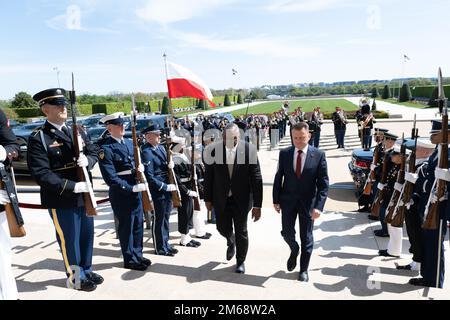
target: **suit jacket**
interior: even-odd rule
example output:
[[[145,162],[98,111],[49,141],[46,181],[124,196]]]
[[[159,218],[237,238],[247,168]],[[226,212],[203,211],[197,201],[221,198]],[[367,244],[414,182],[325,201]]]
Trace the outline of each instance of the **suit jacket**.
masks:
[[[219,141],[208,146],[205,150],[204,156],[205,168],[205,177],[204,184],[205,202],[212,202],[216,214],[224,213],[227,199],[230,189],[235,200],[242,213],[248,213],[252,207],[262,207],[263,187],[262,180],[256,147],[240,140],[237,147],[235,160],[232,177],[229,176],[228,166],[226,163],[226,153],[223,141]],[[244,159],[241,164],[239,160]]]
[[[323,210],[328,192],[329,178],[328,178],[326,157],[324,152],[309,145],[304,166],[301,177],[297,178],[293,165],[294,153],[295,147],[293,146],[287,148],[280,150],[278,168],[277,172],[274,179],[273,190],[273,204],[280,204],[283,211],[291,211],[297,208],[302,215],[310,216],[312,209]]]

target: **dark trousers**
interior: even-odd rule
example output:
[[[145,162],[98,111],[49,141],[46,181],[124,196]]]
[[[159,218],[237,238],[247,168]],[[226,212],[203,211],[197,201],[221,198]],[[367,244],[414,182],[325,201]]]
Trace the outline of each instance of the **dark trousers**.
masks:
[[[345,130],[335,130],[336,142],[338,146],[338,148],[344,148],[344,144]]]
[[[383,233],[386,234],[388,233],[387,225],[384,220],[386,220],[385,219],[387,208],[389,204],[390,199],[388,198],[389,199],[384,199],[379,211],[379,216],[381,227]],[[390,192],[389,194],[391,194]]]
[[[421,274],[427,286],[434,287],[443,288],[445,268],[444,270],[445,263],[444,256],[444,241],[446,233],[447,228],[447,224],[445,220],[443,222],[441,219],[442,223],[441,237],[439,240],[439,228],[435,230],[423,230],[423,260],[421,266]],[[439,260],[439,276],[438,273],[438,258]],[[440,257],[438,254],[439,248],[440,246]]]
[[[216,212],[216,223],[217,229],[221,235],[227,239],[227,245],[229,246],[235,244],[236,246],[236,255],[237,265],[241,264],[245,261],[248,249],[248,242],[247,219],[248,213],[241,211],[238,206],[233,197],[229,197],[226,204],[225,211],[221,213]],[[234,227],[234,233],[233,230],[233,225]]]
[[[423,251],[423,231],[421,227],[423,218],[420,217],[416,206],[414,205],[405,213],[405,221],[406,229],[410,243],[410,247],[409,252],[413,254],[412,260],[416,262],[422,262],[423,256],[422,249]]]
[[[318,131],[314,133],[314,146],[315,148],[319,148],[320,137],[321,133],[322,132]]]
[[[295,238],[295,225],[298,215],[299,219],[299,225],[301,246],[300,267],[300,272],[307,271],[313,249],[314,242],[313,237],[313,228],[314,222],[310,217],[300,213],[297,209],[290,212],[286,211],[282,211],[282,229],[281,234],[286,242],[290,246],[291,251],[298,250],[299,246]]]
[[[361,140],[363,140],[362,147],[365,149],[370,149],[372,144],[372,135],[363,135],[363,139]]]
[[[182,195],[181,200],[182,206],[177,208],[178,214],[178,231],[182,234],[187,235],[192,226],[190,222],[192,221],[193,215],[193,198],[192,198],[188,196]]]
[[[163,199],[161,200],[154,200],[155,216],[155,222],[153,228],[154,241],[154,245],[155,249],[158,254],[163,254],[169,252],[170,246],[168,242],[169,238],[169,221],[170,215],[172,208],[172,200]]]
[[[66,209],[48,209],[56,231],[56,237],[61,250],[66,273],[68,277],[73,276],[76,281],[78,276],[81,281],[86,278],[86,274],[92,272],[92,259],[93,249],[94,227],[93,217],[88,217],[84,207],[77,207]]]
[[[144,255],[142,254],[143,248],[143,212],[141,198],[141,194],[134,194],[125,200],[124,197],[110,197],[111,205],[115,216],[118,220],[118,234],[123,258],[125,264],[134,263],[139,263]]]

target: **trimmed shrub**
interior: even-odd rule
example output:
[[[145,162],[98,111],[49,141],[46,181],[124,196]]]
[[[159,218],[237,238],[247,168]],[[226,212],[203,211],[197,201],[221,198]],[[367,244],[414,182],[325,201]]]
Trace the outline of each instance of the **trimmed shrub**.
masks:
[[[231,106],[230,98],[229,97],[227,93],[224,98],[224,105],[225,107],[230,106]]]
[[[379,93],[377,87],[375,87],[372,89],[371,98],[377,98],[379,97]]]
[[[437,86],[436,86],[432,92],[432,93],[428,102],[428,105],[431,107],[438,107],[438,104],[436,100],[438,99],[439,90]]]
[[[131,111],[131,102],[130,104],[120,103],[106,103],[104,104],[93,104],[92,107],[92,114],[100,113],[109,114],[117,112],[123,112],[128,115]]]
[[[391,98],[391,94],[390,89],[388,85],[385,85],[383,91],[382,95],[382,99],[387,99]]]
[[[237,104],[242,104],[243,102],[242,95],[240,94],[238,94],[237,100]]]
[[[411,92],[411,91],[408,84],[406,83],[404,83],[400,91],[399,102],[405,102],[410,101],[412,97]]]
[[[84,115],[92,115],[92,104],[81,104],[76,106],[79,114]]]
[[[165,96],[163,99],[162,103],[161,114],[168,114],[170,113],[169,106],[169,98]]]
[[[39,117],[44,116],[40,108],[18,108],[14,110],[19,118],[24,118]]]

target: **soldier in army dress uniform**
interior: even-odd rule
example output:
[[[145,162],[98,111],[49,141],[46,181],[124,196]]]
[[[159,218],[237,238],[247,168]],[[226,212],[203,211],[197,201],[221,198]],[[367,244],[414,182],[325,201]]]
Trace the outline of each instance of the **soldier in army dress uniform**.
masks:
[[[93,217],[87,217],[82,194],[89,191],[88,182],[78,182],[76,170],[77,166],[91,170],[97,161],[97,147],[92,144],[85,144],[83,148],[83,154],[76,160],[75,155],[72,131],[65,124],[67,117],[67,101],[65,97],[65,90],[61,88],[55,88],[42,91],[34,95],[33,99],[38,102],[47,119],[44,125],[33,132],[28,140],[27,159],[32,177],[40,186],[41,204],[48,210],[55,227],[57,240],[61,249],[66,273],[69,278],[68,285],[75,283],[75,289],[85,291],[94,291],[97,285],[103,283],[103,278],[92,271],[92,263],[94,228]],[[86,141],[84,136],[82,141]]]

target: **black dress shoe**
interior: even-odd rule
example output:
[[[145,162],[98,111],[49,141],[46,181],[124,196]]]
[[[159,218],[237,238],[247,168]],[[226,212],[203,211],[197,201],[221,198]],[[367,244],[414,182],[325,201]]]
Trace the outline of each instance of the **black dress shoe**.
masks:
[[[149,266],[152,264],[151,260],[146,258],[142,257],[140,262],[148,267]]]
[[[199,247],[201,244],[201,242],[197,241],[192,239],[190,242],[191,243],[196,246]]]
[[[292,250],[289,258],[287,262],[287,270],[289,271],[293,271],[295,268],[297,263],[297,259],[299,252],[299,248],[295,249],[297,250]]]
[[[147,269],[147,265],[146,265],[142,263],[126,263],[125,265],[124,263],[124,268],[127,269],[135,270],[140,271],[145,271]]]
[[[375,236],[382,237],[389,237],[389,234],[384,232],[380,229],[379,230],[375,230],[374,233]]]
[[[400,256],[396,256],[389,254],[387,249],[385,250],[379,250],[378,254],[381,256],[390,257],[398,257]]]
[[[370,220],[377,221],[380,219],[376,216],[374,216],[370,214],[369,213],[368,218]]]
[[[413,278],[409,280],[409,284],[417,286],[429,286],[424,282],[426,281],[422,278]]]
[[[86,274],[86,278],[92,282],[97,285],[102,284],[104,282],[104,278],[98,274],[93,272],[91,272]]]
[[[303,271],[305,272],[300,272],[298,279],[299,281],[303,282],[307,282],[309,281],[309,277],[307,271]]]
[[[85,280],[81,280],[80,285],[80,287],[76,290],[90,292],[95,290],[97,287],[95,283],[88,279],[83,279]]]
[[[196,236],[196,238],[203,239],[210,239],[212,235],[211,233],[206,232],[205,235],[201,236]]]
[[[237,273],[244,274],[245,272],[245,267],[244,263],[237,265],[235,272]]]
[[[368,207],[366,206],[364,207],[363,207],[357,210],[357,212],[369,212],[370,211]]]
[[[398,270],[411,270],[412,268],[413,267],[409,264],[407,265],[397,265],[396,268]]]
[[[173,254],[175,255],[176,254],[179,252],[178,249],[174,248],[175,247],[170,247],[168,251]]]
[[[192,242],[193,241],[189,242],[185,244],[182,244],[180,241],[180,246],[190,247],[197,248],[198,246],[194,243]]]
[[[226,254],[226,259],[229,261],[234,257],[235,253],[235,247],[234,242],[233,244],[228,246]]]

